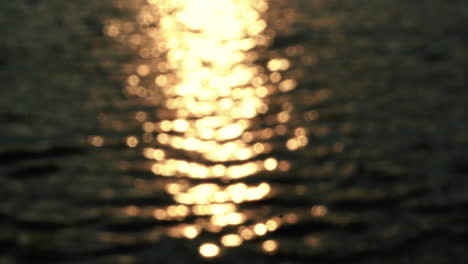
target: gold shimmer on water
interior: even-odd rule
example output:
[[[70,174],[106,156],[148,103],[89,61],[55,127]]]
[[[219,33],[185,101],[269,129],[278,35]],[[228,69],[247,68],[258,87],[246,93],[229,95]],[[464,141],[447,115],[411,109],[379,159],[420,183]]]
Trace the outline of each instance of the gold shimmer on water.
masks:
[[[100,136],[90,136],[88,139],[89,143],[94,146],[97,147],[102,147],[104,144],[104,138]]]
[[[267,240],[262,243],[262,249],[267,252],[270,253],[274,253],[278,248],[278,242],[274,240]]]
[[[227,234],[222,237],[221,242],[225,247],[236,247],[241,245],[243,241],[242,237],[240,235],[236,234]]]
[[[321,217],[326,216],[328,212],[328,208],[322,205],[316,205],[312,207],[310,211],[311,215],[317,217]]]
[[[195,239],[204,232],[223,232],[216,243],[204,243],[199,248],[199,253],[204,257],[211,258],[219,255],[222,247],[238,247],[245,241],[264,236],[278,229],[285,222],[295,222],[295,214],[286,219],[266,217],[260,218],[241,210],[243,204],[264,199],[272,195],[272,185],[263,181],[246,182],[247,178],[261,173],[286,172],[291,168],[291,162],[275,157],[274,150],[279,149],[296,150],[308,145],[307,129],[289,124],[294,120],[294,105],[286,99],[274,106],[271,102],[297,88],[297,81],[287,74],[293,65],[290,60],[277,54],[264,55],[274,35],[269,29],[263,14],[268,10],[268,0],[205,0],[201,5],[199,1],[187,0],[135,0],[138,7],[137,26],[110,20],[105,29],[106,35],[123,40],[141,57],[139,61],[127,67],[125,94],[142,99],[144,105],[153,107],[155,111],[139,111],[135,113],[135,119],[142,130],[142,136],[129,136],[124,140],[128,147],[142,150],[144,157],[151,163],[149,167],[155,177],[165,182],[164,190],[173,198],[174,204],[154,209],[150,216],[159,221],[185,220],[182,224],[169,228],[168,235],[175,237]],[[278,245],[277,241],[269,240],[262,244],[263,250],[269,253],[276,252]],[[102,145],[100,138],[91,138],[90,142],[96,146]],[[140,213],[129,207],[127,214],[132,215]],[[315,119],[314,113],[310,112],[306,118]],[[314,209],[316,214],[323,213],[323,209]],[[192,224],[185,222],[193,218]]]
[[[218,245],[211,243],[204,243],[206,244],[202,244],[199,248],[199,251],[202,256],[209,258],[217,256],[220,252],[220,249]]]

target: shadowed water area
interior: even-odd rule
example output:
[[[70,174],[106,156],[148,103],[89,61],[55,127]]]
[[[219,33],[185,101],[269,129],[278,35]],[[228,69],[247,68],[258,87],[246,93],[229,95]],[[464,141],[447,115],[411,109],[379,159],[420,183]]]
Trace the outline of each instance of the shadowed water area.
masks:
[[[0,101],[0,264],[25,263],[366,263],[467,263],[468,181],[468,119],[463,106],[468,100],[467,84],[468,54],[468,3],[460,0],[385,1],[257,0],[160,0],[44,1],[20,0],[0,3],[0,79],[2,86]]]

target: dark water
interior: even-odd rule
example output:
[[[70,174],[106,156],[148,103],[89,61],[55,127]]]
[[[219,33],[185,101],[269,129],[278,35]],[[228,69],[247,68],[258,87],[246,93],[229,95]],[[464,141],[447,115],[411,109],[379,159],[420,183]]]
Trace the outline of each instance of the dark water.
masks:
[[[420,4],[355,1],[204,1],[203,6],[195,1],[91,1],[86,7],[76,3],[21,1],[17,4],[4,4],[5,15],[1,35],[10,36],[1,42],[4,51],[0,60],[4,96],[0,99],[1,144],[0,155],[0,241],[2,245],[0,263],[422,263],[466,263],[467,151],[468,140],[463,104],[467,98],[465,69],[467,65],[466,34],[459,26],[466,20],[468,6],[462,2],[424,1]],[[22,23],[13,23],[15,16],[22,17]]]

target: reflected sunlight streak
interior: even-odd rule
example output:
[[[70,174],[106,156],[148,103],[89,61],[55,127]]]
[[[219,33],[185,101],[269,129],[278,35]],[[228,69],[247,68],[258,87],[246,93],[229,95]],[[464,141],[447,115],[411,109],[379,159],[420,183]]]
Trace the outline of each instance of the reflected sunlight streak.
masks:
[[[152,141],[151,146],[143,148],[143,155],[152,162],[151,170],[155,175],[174,180],[165,186],[166,192],[172,196],[176,204],[153,210],[153,218],[163,221],[182,220],[191,215],[201,217],[192,224],[182,224],[170,229],[169,235],[193,239],[203,232],[218,232],[229,226],[238,226],[247,223],[247,215],[239,210],[240,204],[263,199],[271,195],[272,186],[265,182],[250,185],[233,180],[245,178],[262,172],[288,171],[290,163],[273,157],[272,151],[275,144],[269,142],[272,138],[288,136],[282,146],[293,151],[308,145],[307,131],[303,127],[296,128],[285,125],[292,120],[293,104],[284,102],[279,111],[270,109],[269,98],[277,94],[286,93],[297,88],[296,80],[284,77],[284,71],[291,69],[291,63],[288,59],[277,56],[265,62],[257,62],[259,50],[268,46],[272,36],[262,15],[268,8],[267,0],[204,0],[202,6],[199,1],[185,0],[147,0],[147,4],[139,8],[138,22],[143,34],[132,34],[128,39],[129,45],[136,48],[144,62],[134,66],[134,70],[127,78],[126,93],[144,99],[147,104],[156,106],[156,120],[152,122],[150,116],[144,112],[139,112],[136,118],[141,124],[146,137],[142,139],[130,135],[126,140],[127,147],[133,148]],[[203,257],[215,257],[221,253],[221,247],[238,247],[246,240],[262,236],[277,229],[281,223],[276,217],[246,226],[240,226],[237,233],[224,234],[219,242],[202,244],[198,249]],[[109,36],[119,38],[126,26],[115,22],[108,25],[106,31]],[[270,253],[275,251],[279,244],[269,239],[262,245],[263,249]],[[99,138],[91,138],[91,142],[97,146],[103,144]],[[257,124],[258,120],[266,120],[266,129]],[[201,179],[210,179],[214,182],[195,182]],[[190,184],[180,182],[187,178],[191,179]],[[220,178],[224,184],[215,183]],[[315,213],[322,213],[315,209]]]

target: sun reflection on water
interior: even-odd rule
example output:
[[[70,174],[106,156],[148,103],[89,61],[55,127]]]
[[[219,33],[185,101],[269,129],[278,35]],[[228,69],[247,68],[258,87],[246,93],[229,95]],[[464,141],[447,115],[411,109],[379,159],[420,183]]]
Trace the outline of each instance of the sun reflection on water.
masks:
[[[270,103],[276,96],[296,89],[297,82],[285,74],[292,66],[291,60],[277,55],[263,62],[259,59],[270,43],[272,35],[262,15],[269,9],[267,0],[205,0],[201,5],[200,1],[184,0],[149,0],[138,4],[138,21],[139,33],[132,33],[135,26],[111,20],[105,29],[108,35],[115,38],[124,38],[126,32],[126,39],[139,55],[141,60],[128,68],[125,93],[142,98],[146,105],[154,106],[155,113],[138,112],[135,118],[142,125],[143,137],[129,136],[125,141],[130,149],[144,143],[143,155],[152,162],[150,168],[155,176],[173,180],[165,185],[165,191],[173,197],[174,205],[155,209],[152,213],[153,217],[161,221],[182,220],[190,216],[197,217],[192,224],[183,223],[168,230],[170,236],[194,239],[204,232],[218,233],[226,229],[219,242],[202,244],[198,249],[203,257],[215,257],[221,253],[221,247],[238,247],[245,241],[260,237],[279,228],[283,221],[280,217],[253,218],[239,208],[243,203],[261,200],[272,194],[272,186],[267,182],[246,183],[238,181],[260,173],[287,171],[291,165],[288,161],[277,158],[273,153],[275,149],[297,150],[309,144],[306,128],[290,126],[289,122],[294,119],[294,106],[288,101],[274,106]],[[269,253],[275,252],[279,244],[273,240],[267,240],[262,245],[263,250]],[[311,214],[324,215],[324,208],[314,208]],[[102,143],[95,137],[92,141],[96,146]],[[286,221],[293,221],[291,215]]]

